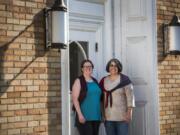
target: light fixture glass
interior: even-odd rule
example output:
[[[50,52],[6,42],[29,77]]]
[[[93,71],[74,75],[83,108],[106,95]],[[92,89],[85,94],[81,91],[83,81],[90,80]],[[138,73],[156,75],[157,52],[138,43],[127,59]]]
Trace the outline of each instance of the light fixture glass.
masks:
[[[51,8],[46,8],[45,11],[46,29],[46,48],[52,48],[65,49],[67,45],[67,9],[65,5],[63,0],[56,0],[54,4]]]

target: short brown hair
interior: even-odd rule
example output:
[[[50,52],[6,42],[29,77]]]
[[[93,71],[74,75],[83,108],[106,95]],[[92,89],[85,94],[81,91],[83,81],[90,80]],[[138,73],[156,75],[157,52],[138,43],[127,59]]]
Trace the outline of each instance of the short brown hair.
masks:
[[[122,72],[122,70],[123,68],[121,63],[118,59],[114,58],[110,60],[109,61],[106,66],[106,71],[109,72],[109,68],[111,63],[113,62],[117,65],[118,71],[118,73]]]
[[[91,60],[87,59],[86,59],[82,61],[81,63],[81,67],[82,69],[84,65],[87,61],[88,62],[92,65],[92,68],[94,68],[94,66]]]

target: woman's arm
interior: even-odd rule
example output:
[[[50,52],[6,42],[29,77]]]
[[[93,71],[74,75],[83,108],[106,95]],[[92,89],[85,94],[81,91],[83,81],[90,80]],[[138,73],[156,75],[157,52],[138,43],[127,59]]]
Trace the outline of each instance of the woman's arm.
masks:
[[[135,107],[135,100],[134,95],[133,88],[132,84],[131,84],[127,86],[126,85],[125,90],[127,101],[127,105],[128,109],[127,110],[126,120],[128,123],[131,119],[132,121],[132,115],[133,107]]]
[[[80,84],[80,80],[78,79],[76,79],[73,85],[72,90],[72,97],[73,103],[77,113],[78,117],[80,123],[85,123],[85,119],[81,111],[79,102],[78,98],[80,94],[81,87]]]

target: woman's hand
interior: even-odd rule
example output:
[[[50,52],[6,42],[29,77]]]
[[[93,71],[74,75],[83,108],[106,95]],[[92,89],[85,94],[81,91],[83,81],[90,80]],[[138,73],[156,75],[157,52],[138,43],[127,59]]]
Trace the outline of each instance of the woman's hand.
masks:
[[[81,114],[82,115],[78,115],[79,122],[82,124],[84,124],[86,120],[85,119],[83,115]]]
[[[126,114],[125,121],[129,123],[132,119],[132,108],[128,108],[128,110]]]

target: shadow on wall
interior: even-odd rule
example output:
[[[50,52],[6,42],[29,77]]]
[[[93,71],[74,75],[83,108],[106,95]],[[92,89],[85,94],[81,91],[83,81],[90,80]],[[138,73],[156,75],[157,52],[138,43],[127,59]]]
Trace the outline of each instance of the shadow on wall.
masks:
[[[36,121],[38,121],[37,127],[34,127],[34,132],[38,133],[39,132],[43,133],[48,132],[49,135],[59,135],[61,131],[61,121],[60,86],[60,54],[57,50],[53,50],[45,51],[45,25],[43,9],[42,9],[33,17],[31,21],[26,21],[23,29],[19,30],[18,34],[12,37],[5,34],[3,38],[9,40],[2,43],[0,39],[0,100],[1,100],[0,104],[2,104],[2,99],[13,99],[13,104],[19,105],[19,106],[27,104],[33,104],[33,107],[21,108],[22,110],[26,111],[26,115],[37,115]],[[6,0],[5,5],[10,8],[5,11],[14,13],[13,5],[11,0]],[[27,7],[21,7],[20,11],[21,10],[25,11],[28,15],[32,13],[31,9]],[[46,6],[51,6],[53,1],[51,0],[47,0]],[[15,24],[10,25],[14,28]],[[4,33],[8,33],[8,29],[7,31]],[[25,99],[25,101],[22,100]]]

